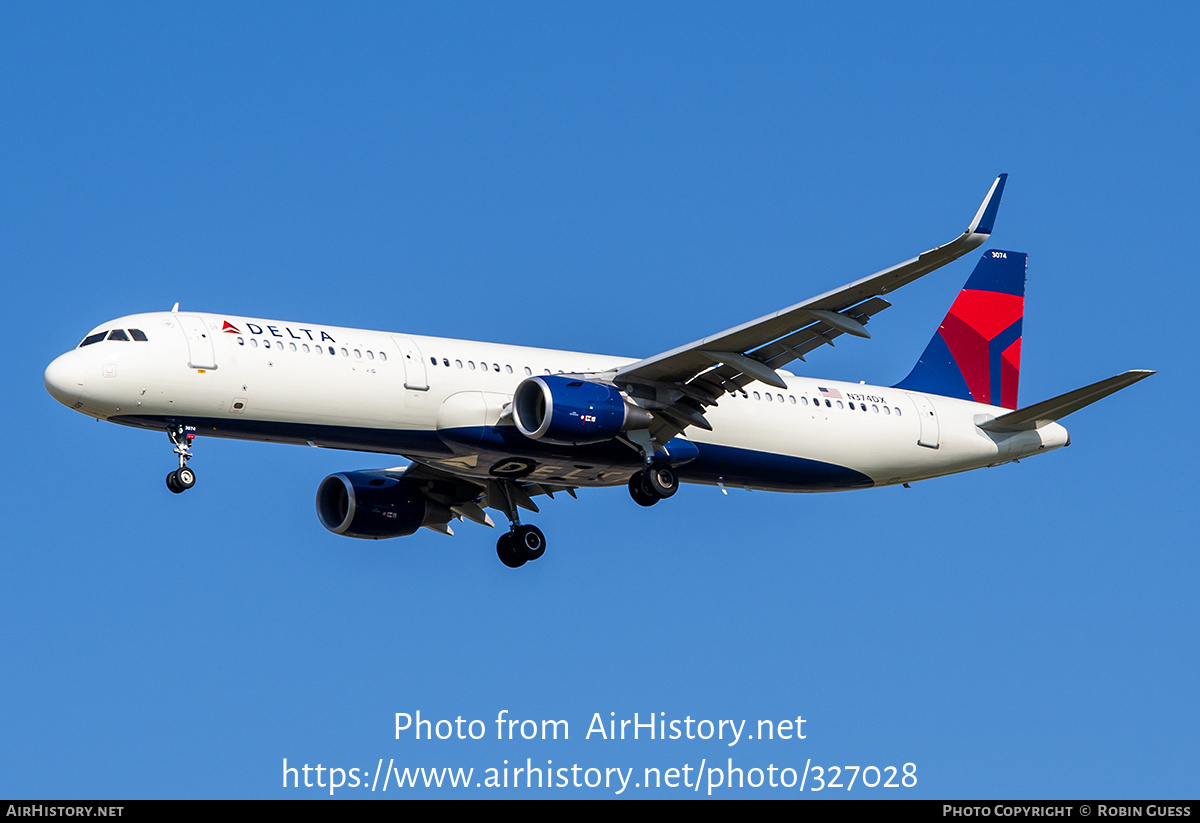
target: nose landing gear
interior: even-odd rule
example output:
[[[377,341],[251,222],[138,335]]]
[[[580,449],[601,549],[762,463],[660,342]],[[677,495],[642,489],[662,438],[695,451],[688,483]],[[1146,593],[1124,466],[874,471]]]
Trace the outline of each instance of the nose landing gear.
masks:
[[[172,493],[179,494],[194,486],[196,478],[194,471],[188,468],[186,464],[192,458],[191,445],[196,436],[195,427],[179,424],[166,431],[174,447],[174,452],[179,458],[179,468],[166,476],[166,485]]]

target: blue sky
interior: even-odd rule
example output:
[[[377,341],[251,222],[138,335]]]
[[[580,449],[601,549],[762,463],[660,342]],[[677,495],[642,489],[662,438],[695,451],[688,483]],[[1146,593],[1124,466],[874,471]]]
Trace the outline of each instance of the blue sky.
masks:
[[[635,769],[725,764],[741,768],[917,765],[915,788],[806,791],[804,797],[1196,797],[1198,620],[1192,307],[1198,301],[1191,226],[1197,182],[1197,14],[1188,4],[991,7],[779,4],[488,4],[5,6],[0,12],[0,208],[9,349],[2,504],[8,526],[0,573],[0,797],[317,797],[327,789],[281,789],[282,763],[375,771],[378,764],[485,769],[508,765]],[[188,309],[639,356],[657,353],[858,278],[957,236],[998,172],[1011,174],[991,246],[1030,253],[1021,394],[1030,403],[1133,367],[1161,373],[1068,419],[1073,447],[1023,464],[896,488],[822,496],[684,489],[668,503],[644,511],[620,488],[552,501],[535,520],[551,542],[547,557],[514,573],[495,560],[494,533],[474,526],[374,543],[335,538],[318,525],[312,497],[326,473],[394,464],[390,457],[202,439],[196,489],[176,498],[162,484],[173,459],[166,437],[88,420],[59,405],[41,387],[44,365],[105,319],[182,304]],[[973,265],[974,254],[897,293],[866,341],[854,339],[810,358],[804,373],[891,385],[907,373]],[[721,720],[806,718],[804,741],[607,741],[583,738],[593,714]],[[483,741],[394,739],[395,712],[487,722]],[[567,719],[569,741],[495,741],[493,720],[502,709],[515,719]],[[612,788],[437,790],[433,796],[612,797]],[[717,796],[800,796],[797,790],[762,787]],[[629,789],[626,796],[687,796],[689,789]],[[401,797],[345,787],[340,797]]]

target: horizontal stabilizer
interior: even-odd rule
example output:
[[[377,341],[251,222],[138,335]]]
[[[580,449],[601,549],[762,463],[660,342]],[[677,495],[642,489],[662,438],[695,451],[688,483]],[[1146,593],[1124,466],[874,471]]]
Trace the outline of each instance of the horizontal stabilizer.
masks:
[[[1003,415],[980,424],[980,428],[986,431],[1004,433],[1033,430],[1054,422],[1107,396],[1131,385],[1155,373],[1153,370],[1132,370],[1059,396]]]

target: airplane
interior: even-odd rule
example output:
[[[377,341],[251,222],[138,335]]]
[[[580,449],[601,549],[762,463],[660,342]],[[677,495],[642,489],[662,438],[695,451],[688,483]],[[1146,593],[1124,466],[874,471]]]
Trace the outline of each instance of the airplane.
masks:
[[[61,404],[100,420],[167,433],[179,462],[165,482],[173,494],[192,488],[197,477],[188,464],[197,435],[402,455],[408,466],[334,473],[318,484],[317,519],[332,533],[366,540],[406,536],[423,527],[450,535],[453,520],[495,526],[486,508],[501,512],[511,525],[497,540],[497,557],[512,569],[543,556],[547,541],[537,526],[521,523],[520,510],[539,511],[535,498],[590,487],[626,485],[635,503],[648,507],[673,496],[682,483],[785,492],[825,492],[902,484],[1009,462],[1069,445],[1069,434],[1057,420],[1155,373],[1136,369],[1025,407],[1017,406],[1027,255],[1016,251],[986,250],[909,376],[890,388],[800,376],[784,369],[844,335],[869,339],[868,320],[891,305],[884,296],[980,247],[992,233],[1007,175],[997,176],[967,229],[951,242],[847,285],[672,350],[639,359],[179,310],[125,316],[99,325],[45,369],[44,386]]]

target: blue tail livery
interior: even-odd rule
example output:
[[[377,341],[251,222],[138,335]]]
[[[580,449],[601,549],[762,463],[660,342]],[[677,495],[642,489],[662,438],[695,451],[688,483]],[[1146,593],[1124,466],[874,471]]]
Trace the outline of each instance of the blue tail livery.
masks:
[[[946,396],[1013,409],[1017,409],[1027,255],[1022,252],[991,250],[985,252],[912,371],[896,388]]]

